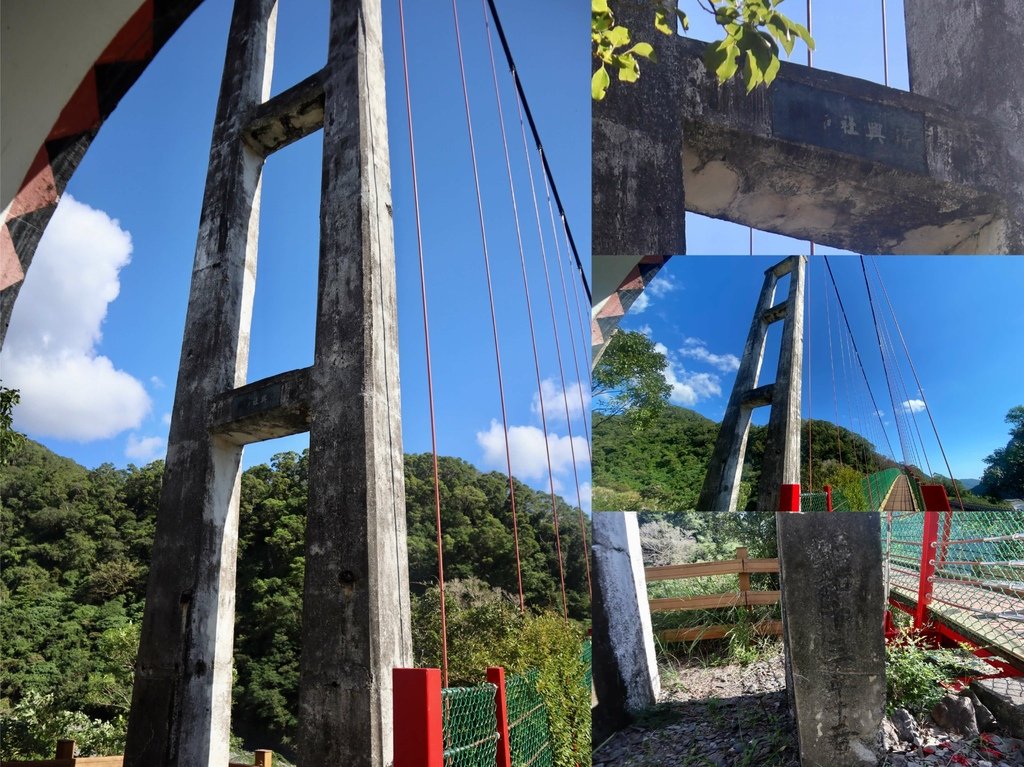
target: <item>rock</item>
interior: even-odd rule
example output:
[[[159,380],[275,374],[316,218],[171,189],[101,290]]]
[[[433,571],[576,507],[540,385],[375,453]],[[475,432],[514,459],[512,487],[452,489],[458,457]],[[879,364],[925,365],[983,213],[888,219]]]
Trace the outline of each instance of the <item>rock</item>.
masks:
[[[886,751],[894,751],[900,747],[901,739],[893,724],[889,718],[884,718],[882,722],[882,726],[883,746]]]
[[[931,711],[931,717],[939,726],[951,733],[967,738],[975,738],[980,735],[975,713],[974,705],[969,698],[951,695],[945,695]]]
[[[995,717],[987,706],[981,703],[976,694],[970,688],[961,691],[960,695],[970,699],[974,706],[976,719],[979,730],[983,732],[994,732],[998,723]]]
[[[904,708],[900,708],[895,711],[891,718],[894,728],[900,739],[917,747],[921,747],[922,743],[919,726],[915,718]]]

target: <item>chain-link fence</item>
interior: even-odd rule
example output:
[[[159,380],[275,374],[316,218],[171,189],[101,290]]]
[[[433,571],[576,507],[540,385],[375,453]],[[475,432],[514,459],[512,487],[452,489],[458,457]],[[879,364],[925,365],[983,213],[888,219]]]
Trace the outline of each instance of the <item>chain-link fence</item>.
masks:
[[[506,694],[508,717],[509,741],[513,767],[550,767],[553,763],[547,708],[537,688],[539,674],[535,669],[521,674],[513,675],[506,678]]]
[[[492,684],[485,684],[474,687],[460,688],[447,688],[442,690],[444,767],[493,767],[496,762],[496,746],[498,738],[495,697],[496,687]]]
[[[886,552],[886,584],[891,597],[913,608],[917,608],[922,581],[925,585],[923,599],[929,616],[983,647],[1024,662],[1024,515],[1011,511],[960,511],[956,512],[893,512],[882,517],[883,544]]]
[[[583,683],[585,688],[590,689],[592,686],[592,643],[590,639],[584,641],[582,653],[582,660],[586,668]]]
[[[806,492],[800,494],[800,510],[805,512],[844,511],[871,511],[880,510],[892,487],[901,474],[901,470],[897,468],[890,468],[865,477],[860,481],[864,501],[852,500],[838,488],[831,488],[831,507],[829,509],[828,492]],[[853,508],[865,504],[868,508]]]

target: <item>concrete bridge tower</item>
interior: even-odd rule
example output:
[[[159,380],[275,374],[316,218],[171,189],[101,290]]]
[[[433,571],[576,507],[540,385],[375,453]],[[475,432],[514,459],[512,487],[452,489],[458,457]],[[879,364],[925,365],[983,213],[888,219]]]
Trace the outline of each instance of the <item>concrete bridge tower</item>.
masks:
[[[299,706],[298,747],[301,765],[345,764],[354,767],[385,767],[392,755],[391,668],[411,665],[402,442],[401,438],[390,177],[379,0],[331,0],[328,61],[320,72],[269,100],[277,0],[236,0],[214,128],[137,664],[125,759],[131,767],[222,765],[228,763],[237,540],[242,449],[247,443],[310,431],[310,453]],[[250,323],[256,275],[261,168],[268,154],[323,127],[324,142],[319,269],[314,365],[246,384]]]

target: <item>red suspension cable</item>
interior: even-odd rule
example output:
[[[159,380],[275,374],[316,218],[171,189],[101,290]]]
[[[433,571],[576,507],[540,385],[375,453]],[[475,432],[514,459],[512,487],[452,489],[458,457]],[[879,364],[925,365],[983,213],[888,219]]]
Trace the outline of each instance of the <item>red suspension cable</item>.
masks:
[[[504,391],[499,339],[484,216],[481,188],[476,156],[475,144],[461,38],[457,6],[457,0],[452,0],[453,16],[465,109],[477,203],[481,239],[492,328],[505,447],[508,482],[513,515],[515,515],[515,492],[508,435],[508,422]]]
[[[541,391],[541,380],[532,311],[532,307],[527,276],[524,251],[516,196],[499,87],[494,57],[486,0],[482,0],[484,21],[501,134],[515,224],[517,240],[522,268],[525,295],[528,314],[531,343],[538,388]],[[523,591],[516,508],[513,503],[512,514],[515,537],[515,552],[521,612],[526,610]],[[547,442],[547,429],[542,396],[541,405],[542,422],[545,440]],[[551,468],[549,460],[549,473]]]
[[[554,299],[551,286],[549,265],[546,256],[546,249],[541,249],[544,266],[545,281],[547,288],[557,358],[563,398],[576,492],[580,526],[583,543],[583,556],[585,564],[588,587],[588,594],[592,597],[591,576],[585,519],[582,509],[582,504],[571,418],[562,362]],[[549,185],[546,176],[543,176],[551,226],[556,252],[556,260],[561,259]]]
[[[527,141],[522,106],[517,92],[516,104],[527,167],[533,203],[541,253],[545,254],[545,247],[538,200],[529,149],[529,145]],[[548,460],[549,470],[549,484],[557,555],[562,594],[564,617],[568,620],[564,578],[564,569],[560,541],[560,533],[553,473],[551,469],[550,448],[549,441],[545,437],[545,448]],[[543,407],[543,392],[539,383],[538,388],[538,397]]]
[[[439,489],[439,478],[435,412],[433,394],[430,342],[428,319],[424,256],[419,202],[409,77],[403,0],[399,0],[399,9],[405,93],[410,152],[411,170],[420,277],[422,313],[424,333],[427,384],[431,438],[434,493],[439,586],[443,685],[448,687],[448,666],[446,612],[441,512]]]
[[[887,304],[894,321],[897,332],[911,368],[917,387],[926,410],[953,486],[961,511],[965,508],[957,486],[956,481],[945,452],[930,408],[911,356],[899,323],[894,311],[883,282],[879,280]]]

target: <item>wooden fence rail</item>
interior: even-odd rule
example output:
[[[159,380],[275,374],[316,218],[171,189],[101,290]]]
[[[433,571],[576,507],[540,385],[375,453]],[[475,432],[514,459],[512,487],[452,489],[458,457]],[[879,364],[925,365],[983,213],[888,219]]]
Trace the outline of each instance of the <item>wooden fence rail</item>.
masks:
[[[54,759],[45,760],[5,761],[0,762],[0,767],[123,767],[123,755],[107,756],[75,757],[75,740],[58,740]],[[257,750],[254,754],[254,764],[230,762],[226,767],[272,767],[272,750]]]
[[[736,548],[735,559],[721,561],[651,567],[645,568],[647,581],[672,580],[733,574],[738,575],[738,591],[687,598],[659,598],[649,600],[651,612],[699,610],[706,609],[724,609],[742,606],[748,609],[758,605],[770,605],[780,603],[780,591],[755,591],[751,589],[750,573],[779,573],[778,559],[766,559],[748,558],[748,548]],[[724,638],[734,629],[733,625],[718,624],[684,629],[667,629],[658,633],[659,638],[666,642],[681,642]],[[754,633],[761,636],[781,635],[782,629],[781,621],[766,620],[753,625]]]

